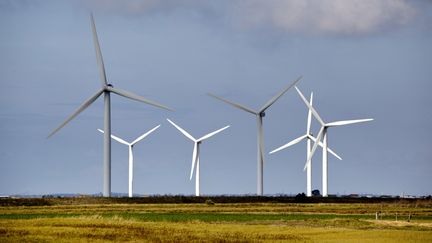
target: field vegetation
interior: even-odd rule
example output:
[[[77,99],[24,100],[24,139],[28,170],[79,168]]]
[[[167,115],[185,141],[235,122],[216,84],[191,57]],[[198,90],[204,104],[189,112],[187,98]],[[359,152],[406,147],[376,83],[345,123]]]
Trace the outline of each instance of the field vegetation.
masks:
[[[363,201],[355,203],[318,202],[308,203],[255,202],[232,203],[214,203],[215,199],[200,198],[201,203],[143,203],[140,198],[126,200],[97,198],[85,199],[63,198],[65,199],[45,199],[44,203],[35,199],[0,199],[0,242],[74,242],[78,241],[107,242],[117,242],[121,241],[144,242],[284,242],[288,241],[299,242],[432,242],[432,200],[423,200]],[[379,220],[376,220],[376,212],[380,212]]]

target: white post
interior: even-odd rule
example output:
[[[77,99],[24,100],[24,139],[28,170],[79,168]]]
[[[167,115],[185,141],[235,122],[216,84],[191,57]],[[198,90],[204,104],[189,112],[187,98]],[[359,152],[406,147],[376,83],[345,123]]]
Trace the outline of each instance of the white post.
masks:
[[[327,148],[328,150],[327,143],[328,138],[327,135],[327,128],[324,128],[323,135],[323,152],[322,156],[323,164],[322,163],[323,169],[322,167],[323,172],[322,179],[323,193],[323,197],[328,197],[328,157]]]
[[[200,194],[199,189],[199,157],[198,155],[196,167],[195,180],[195,196],[199,197]]]
[[[103,140],[104,148],[104,152],[103,169],[104,173],[103,182],[103,196],[106,197],[111,197],[111,137],[110,139],[111,131],[111,123],[110,100],[110,92],[106,91],[104,93],[104,142]]]
[[[307,196],[310,197],[312,196],[312,159],[307,167]],[[307,158],[309,158],[311,150],[311,140],[308,136],[307,138]]]
[[[262,196],[263,194],[263,174],[264,154],[263,135],[262,118],[264,115],[264,113],[260,113],[257,117],[257,126],[258,130],[257,143],[257,189],[257,195]]]
[[[131,145],[129,145],[129,184],[128,193],[129,197],[133,197],[133,150],[132,152],[133,146]]]
[[[197,146],[197,156],[196,167],[196,171],[195,176],[196,180],[195,187],[196,185],[195,192],[196,192],[195,194],[196,196],[200,196],[200,164],[199,153],[200,149],[199,148],[199,143]]]

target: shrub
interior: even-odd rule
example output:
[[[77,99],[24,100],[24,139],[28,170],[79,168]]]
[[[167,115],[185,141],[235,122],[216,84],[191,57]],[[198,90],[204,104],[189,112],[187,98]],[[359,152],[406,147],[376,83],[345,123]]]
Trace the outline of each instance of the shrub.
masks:
[[[214,205],[215,204],[211,199],[207,199],[205,202],[205,204],[210,205]]]

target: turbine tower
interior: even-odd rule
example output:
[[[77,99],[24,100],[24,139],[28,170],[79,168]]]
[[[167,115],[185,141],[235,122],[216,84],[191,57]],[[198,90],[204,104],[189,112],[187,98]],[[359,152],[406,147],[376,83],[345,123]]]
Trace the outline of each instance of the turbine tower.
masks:
[[[264,152],[263,129],[263,118],[265,115],[265,111],[274,103],[293,86],[302,78],[301,76],[293,82],[279,93],[274,96],[257,111],[240,104],[233,102],[209,93],[207,94],[210,96],[226,103],[237,108],[250,113],[256,116],[257,120],[257,195],[263,195],[263,176],[264,156]]]
[[[128,195],[129,197],[133,197],[133,146],[140,141],[146,137],[151,133],[160,127],[162,125],[158,125],[144,134],[139,137],[132,142],[130,143],[116,136],[111,134],[111,138],[115,140],[120,143],[124,144],[128,146],[129,154],[129,160],[128,158],[129,164],[129,168]],[[99,132],[104,133],[104,131],[100,129],[98,129]]]
[[[127,91],[115,88],[107,81],[104,64],[95,26],[93,15],[90,14],[94,45],[96,52],[97,62],[99,69],[100,78],[102,86],[94,95],[89,98],[61,124],[48,135],[48,139],[58,131],[94,102],[100,95],[104,94],[104,131],[107,131],[104,135],[104,160],[103,173],[104,171],[103,196],[106,197],[111,197],[111,142],[110,138],[111,130],[111,107],[110,96],[111,92],[127,98],[172,111],[172,109]]]
[[[200,170],[199,168],[200,164],[200,160],[199,156],[200,152],[200,146],[202,142],[203,141],[224,130],[231,126],[229,126],[229,125],[208,134],[198,139],[196,139],[191,135],[183,129],[177,125],[169,119],[166,120],[171,123],[174,127],[178,129],[181,133],[194,142],[194,148],[192,158],[192,163],[190,175],[190,180],[192,180],[195,165],[196,163],[195,184],[195,194],[196,196],[200,196]]]
[[[309,104],[304,96],[300,90],[296,86],[295,88],[303,101],[316,119],[318,120],[321,125],[320,129],[310,153],[308,157],[305,166],[305,170],[311,163],[311,159],[313,156],[318,145],[317,141],[321,141],[323,138],[323,151],[322,160],[323,166],[322,164],[323,173],[322,177],[323,197],[328,197],[328,161],[327,157],[328,145],[328,141],[327,132],[328,128],[333,127],[359,123],[371,121],[374,119],[370,119],[372,118],[367,119],[345,120],[326,123],[322,119],[312,105]]]
[[[304,140],[305,138],[307,141],[307,158],[309,157],[311,149],[311,141],[315,142],[317,140],[316,139],[313,135],[310,130],[311,126],[311,111],[309,110],[308,112],[306,133],[303,135],[274,150],[268,154],[272,154],[296,144]],[[306,193],[308,197],[312,196],[312,165],[311,163],[307,165],[307,188]],[[327,150],[333,155],[340,160],[342,160],[343,159],[329,148]],[[311,93],[310,100],[310,104],[312,107],[313,97],[313,93]],[[323,148],[323,145],[321,141],[319,141],[319,145]]]

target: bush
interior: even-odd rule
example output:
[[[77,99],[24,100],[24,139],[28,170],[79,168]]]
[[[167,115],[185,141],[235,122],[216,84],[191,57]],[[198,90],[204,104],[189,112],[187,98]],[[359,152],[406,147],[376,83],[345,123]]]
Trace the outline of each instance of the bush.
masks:
[[[207,199],[205,202],[205,204],[210,205],[214,205],[215,204],[211,199]]]

